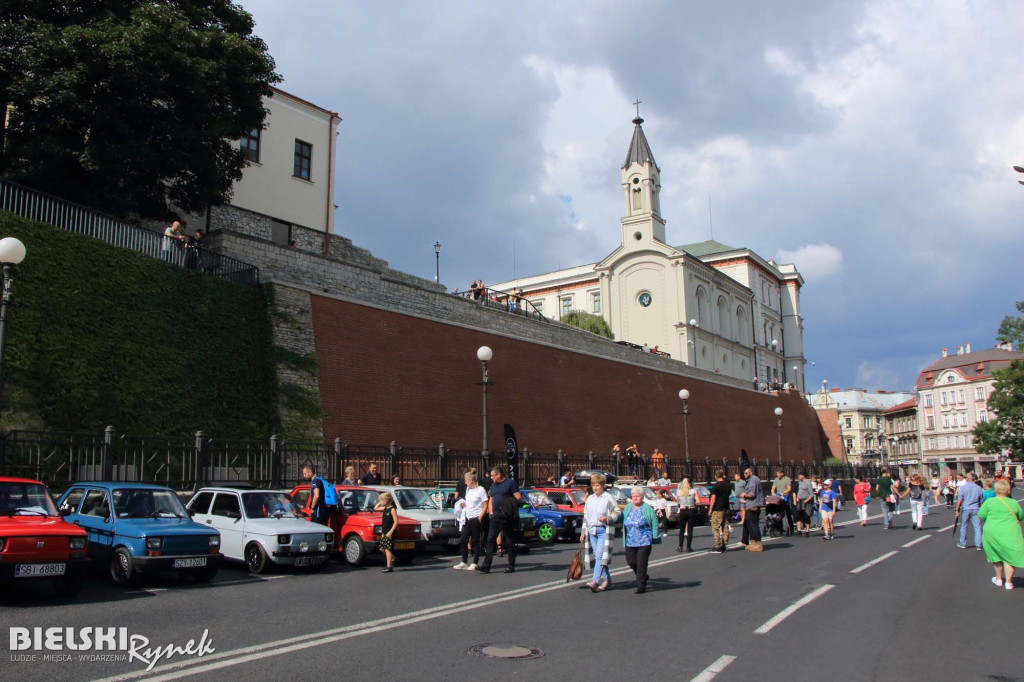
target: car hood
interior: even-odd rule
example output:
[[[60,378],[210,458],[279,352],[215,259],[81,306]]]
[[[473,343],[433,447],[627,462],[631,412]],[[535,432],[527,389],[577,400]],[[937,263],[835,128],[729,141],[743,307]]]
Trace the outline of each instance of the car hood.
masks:
[[[444,512],[425,510],[399,510],[399,516],[421,522],[424,521],[444,521],[453,519],[453,514]]]
[[[61,517],[24,516],[0,516],[0,537],[51,536],[83,536],[87,535],[86,531],[78,526],[67,522]]]
[[[175,518],[163,518],[159,519],[145,518],[138,518],[128,519],[116,519],[116,532],[123,535],[138,537],[157,534],[163,536],[212,535],[220,533],[211,527],[197,523],[188,518],[183,519]]]
[[[564,519],[581,518],[583,515],[577,512],[557,509],[543,509],[535,508],[530,510],[530,513],[537,517],[550,516],[556,516]]]
[[[290,534],[323,533],[334,533],[328,526],[295,518],[289,519],[269,519],[253,519],[246,521],[244,529],[246,533],[253,533],[267,535]]]

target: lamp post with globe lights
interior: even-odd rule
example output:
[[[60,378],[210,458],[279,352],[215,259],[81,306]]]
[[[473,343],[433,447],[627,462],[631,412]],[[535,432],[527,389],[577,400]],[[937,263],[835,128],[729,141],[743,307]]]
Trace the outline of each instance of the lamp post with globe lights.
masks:
[[[842,458],[844,464],[848,464],[848,459],[846,446],[842,431],[843,427],[843,418],[838,418],[836,423],[839,428],[839,436],[840,446]]]
[[[693,348],[693,365],[695,368],[699,368],[698,362],[696,342],[696,330],[699,326],[696,319],[690,318],[689,323],[690,331],[688,335],[687,344]]]
[[[780,407],[776,407],[773,412],[777,418],[778,447],[778,459],[780,466],[782,462],[782,445],[781,441],[782,419],[783,409]]]
[[[0,240],[0,265],[2,265],[2,299],[0,299],[0,397],[2,394],[4,377],[3,372],[6,337],[6,329],[13,278],[15,267],[23,261],[26,255],[26,248],[20,240],[14,237],[7,237]]]
[[[489,453],[487,447],[488,442],[487,435],[487,387],[489,383],[488,376],[488,362],[493,358],[493,352],[489,346],[481,346],[477,351],[477,357],[482,366],[482,395],[483,399],[482,408],[482,433],[483,435],[481,455],[486,458]]]
[[[436,262],[435,265],[435,282],[439,284],[439,256],[441,248],[441,245],[439,241],[436,241],[434,246]]]
[[[687,389],[681,389],[678,394],[679,398],[683,401],[684,434],[684,441],[685,457],[688,464],[690,459],[688,444],[688,401],[690,394]]]

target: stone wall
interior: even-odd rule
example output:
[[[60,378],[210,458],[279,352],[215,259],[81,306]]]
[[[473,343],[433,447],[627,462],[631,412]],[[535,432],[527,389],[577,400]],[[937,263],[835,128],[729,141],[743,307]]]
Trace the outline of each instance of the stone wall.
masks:
[[[270,312],[273,326],[273,340],[278,359],[276,370],[278,386],[285,387],[279,409],[284,437],[318,441],[323,439],[323,429],[320,410],[311,411],[299,409],[298,402],[320,406],[320,400],[316,349],[312,333],[313,323],[310,295],[307,291],[281,285],[273,285],[273,308]]]

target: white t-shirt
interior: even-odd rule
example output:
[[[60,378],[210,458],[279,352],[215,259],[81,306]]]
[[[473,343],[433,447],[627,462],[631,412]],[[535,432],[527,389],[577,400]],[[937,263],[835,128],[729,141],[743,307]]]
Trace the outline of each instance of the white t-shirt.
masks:
[[[487,493],[483,486],[478,485],[474,488],[467,488],[465,497],[466,507],[466,517],[470,519],[480,517],[483,506],[487,500]]]
[[[615,506],[617,506],[611,494],[606,491],[599,496],[592,494],[586,500],[584,512],[588,528],[594,528],[607,525],[607,521],[603,522],[599,520],[601,516],[609,517],[609,509]]]

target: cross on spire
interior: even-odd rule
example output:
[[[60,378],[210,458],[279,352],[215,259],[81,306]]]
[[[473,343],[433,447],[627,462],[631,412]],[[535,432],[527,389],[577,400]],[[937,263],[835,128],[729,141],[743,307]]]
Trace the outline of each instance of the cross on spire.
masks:
[[[633,103],[633,104],[636,108],[636,117],[640,119],[639,110],[639,104],[643,103],[642,100],[636,99]]]

